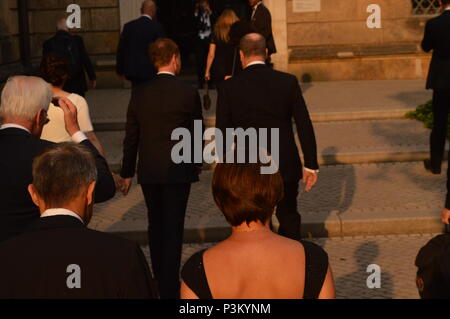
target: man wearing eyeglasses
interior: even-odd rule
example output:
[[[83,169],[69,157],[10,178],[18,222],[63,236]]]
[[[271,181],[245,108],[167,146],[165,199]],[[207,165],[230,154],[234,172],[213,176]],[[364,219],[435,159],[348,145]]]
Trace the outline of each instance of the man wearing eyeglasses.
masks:
[[[0,148],[1,152],[0,159],[0,242],[15,236],[25,231],[30,223],[39,218],[39,211],[32,201],[27,191],[28,186],[32,183],[32,160],[43,152],[53,143],[40,139],[44,125],[48,123],[47,112],[52,96],[51,86],[41,78],[22,76],[15,76],[8,80],[2,92],[0,110]],[[80,129],[78,124],[76,107],[67,98],[61,98],[58,103],[64,112],[65,128],[75,144],[84,144],[94,155],[98,172],[97,185],[95,189],[95,203],[103,202],[112,198],[115,194],[115,184],[106,162]]]

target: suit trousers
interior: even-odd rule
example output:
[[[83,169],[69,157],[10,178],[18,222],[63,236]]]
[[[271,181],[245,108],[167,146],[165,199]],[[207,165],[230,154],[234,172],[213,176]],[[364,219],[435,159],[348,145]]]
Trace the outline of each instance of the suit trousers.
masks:
[[[299,182],[285,182],[284,185],[284,198],[279,203],[276,211],[276,215],[280,225],[278,233],[282,236],[295,240],[301,240],[301,216],[298,210],[297,199],[299,192]]]
[[[195,53],[197,70],[198,82],[199,86],[203,86],[205,83],[205,74],[207,62],[207,59],[209,50],[210,42],[209,38],[203,39],[197,38],[195,48]]]
[[[158,282],[159,291],[161,299],[178,299],[180,296],[180,281],[179,277],[184,231],[184,223],[187,205],[191,188],[191,184],[154,184],[150,185],[141,185],[145,199],[148,211],[148,220],[149,224],[148,228],[149,244],[152,267],[156,281]]]
[[[430,144],[431,162],[432,168],[436,170],[440,170],[441,168],[444,153],[447,134],[448,115],[450,108],[450,91],[437,91],[435,90],[433,94],[433,119],[434,117],[432,132],[430,138]]]

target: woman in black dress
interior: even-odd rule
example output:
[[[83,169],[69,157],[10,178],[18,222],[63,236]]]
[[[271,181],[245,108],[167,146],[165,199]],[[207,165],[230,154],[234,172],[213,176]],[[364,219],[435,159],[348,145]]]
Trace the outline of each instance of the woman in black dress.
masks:
[[[233,76],[236,66],[240,66],[239,55],[235,47],[230,38],[230,33],[231,27],[240,20],[232,9],[226,9],[217,20],[212,37],[207,61],[207,65],[205,75],[205,79],[208,81],[212,80],[216,85],[219,84],[227,78]]]
[[[283,196],[283,182],[280,173],[269,175],[261,174],[262,164],[234,164],[218,163],[213,178],[213,196],[218,206],[232,227],[232,236],[210,249],[198,252],[187,261],[182,270],[182,279],[181,298],[186,299],[329,299],[335,298],[334,282],[327,254],[322,248],[312,243],[304,241],[299,242],[281,236],[270,231],[270,222],[275,208]]]

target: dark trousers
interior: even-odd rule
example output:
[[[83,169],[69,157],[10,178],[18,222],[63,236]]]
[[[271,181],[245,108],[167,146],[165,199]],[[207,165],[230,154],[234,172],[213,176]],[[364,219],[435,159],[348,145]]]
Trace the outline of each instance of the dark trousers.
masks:
[[[180,184],[178,185],[162,184],[160,185],[141,185],[148,210],[148,217],[149,225],[148,229],[150,253],[153,271],[158,284],[161,299],[178,299],[180,296],[180,281],[179,277],[184,231],[184,223],[188,199],[190,194],[191,184]]]
[[[196,62],[197,68],[197,73],[199,86],[203,86],[205,83],[205,74],[208,54],[209,50],[210,42],[209,38],[201,40],[199,37],[196,42],[195,51]]]
[[[298,211],[297,199],[299,192],[299,182],[290,182],[284,184],[284,198],[279,204],[277,208],[276,215],[278,219],[280,224],[278,233],[283,236],[295,240],[301,240],[301,216]]]
[[[430,142],[431,164],[433,169],[440,170],[441,168],[444,152],[447,133],[448,116],[450,107],[450,91],[434,91],[433,96],[433,119],[434,117],[432,132],[430,138]]]

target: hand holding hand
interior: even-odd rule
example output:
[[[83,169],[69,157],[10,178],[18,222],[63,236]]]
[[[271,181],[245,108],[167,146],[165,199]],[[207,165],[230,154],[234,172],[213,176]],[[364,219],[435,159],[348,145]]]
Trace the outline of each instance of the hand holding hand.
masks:
[[[441,213],[442,222],[445,224],[449,225],[450,223],[450,210],[446,209],[447,208],[444,208]]]
[[[317,182],[318,178],[318,174],[316,173],[311,172],[307,170],[304,170],[303,174],[303,178],[302,182],[306,185],[305,187],[305,191],[308,192],[314,187]]]
[[[72,136],[79,131],[80,131],[80,129],[77,116],[77,109],[73,103],[68,99],[63,97],[59,99],[59,104],[64,113],[65,128],[69,135]]]

